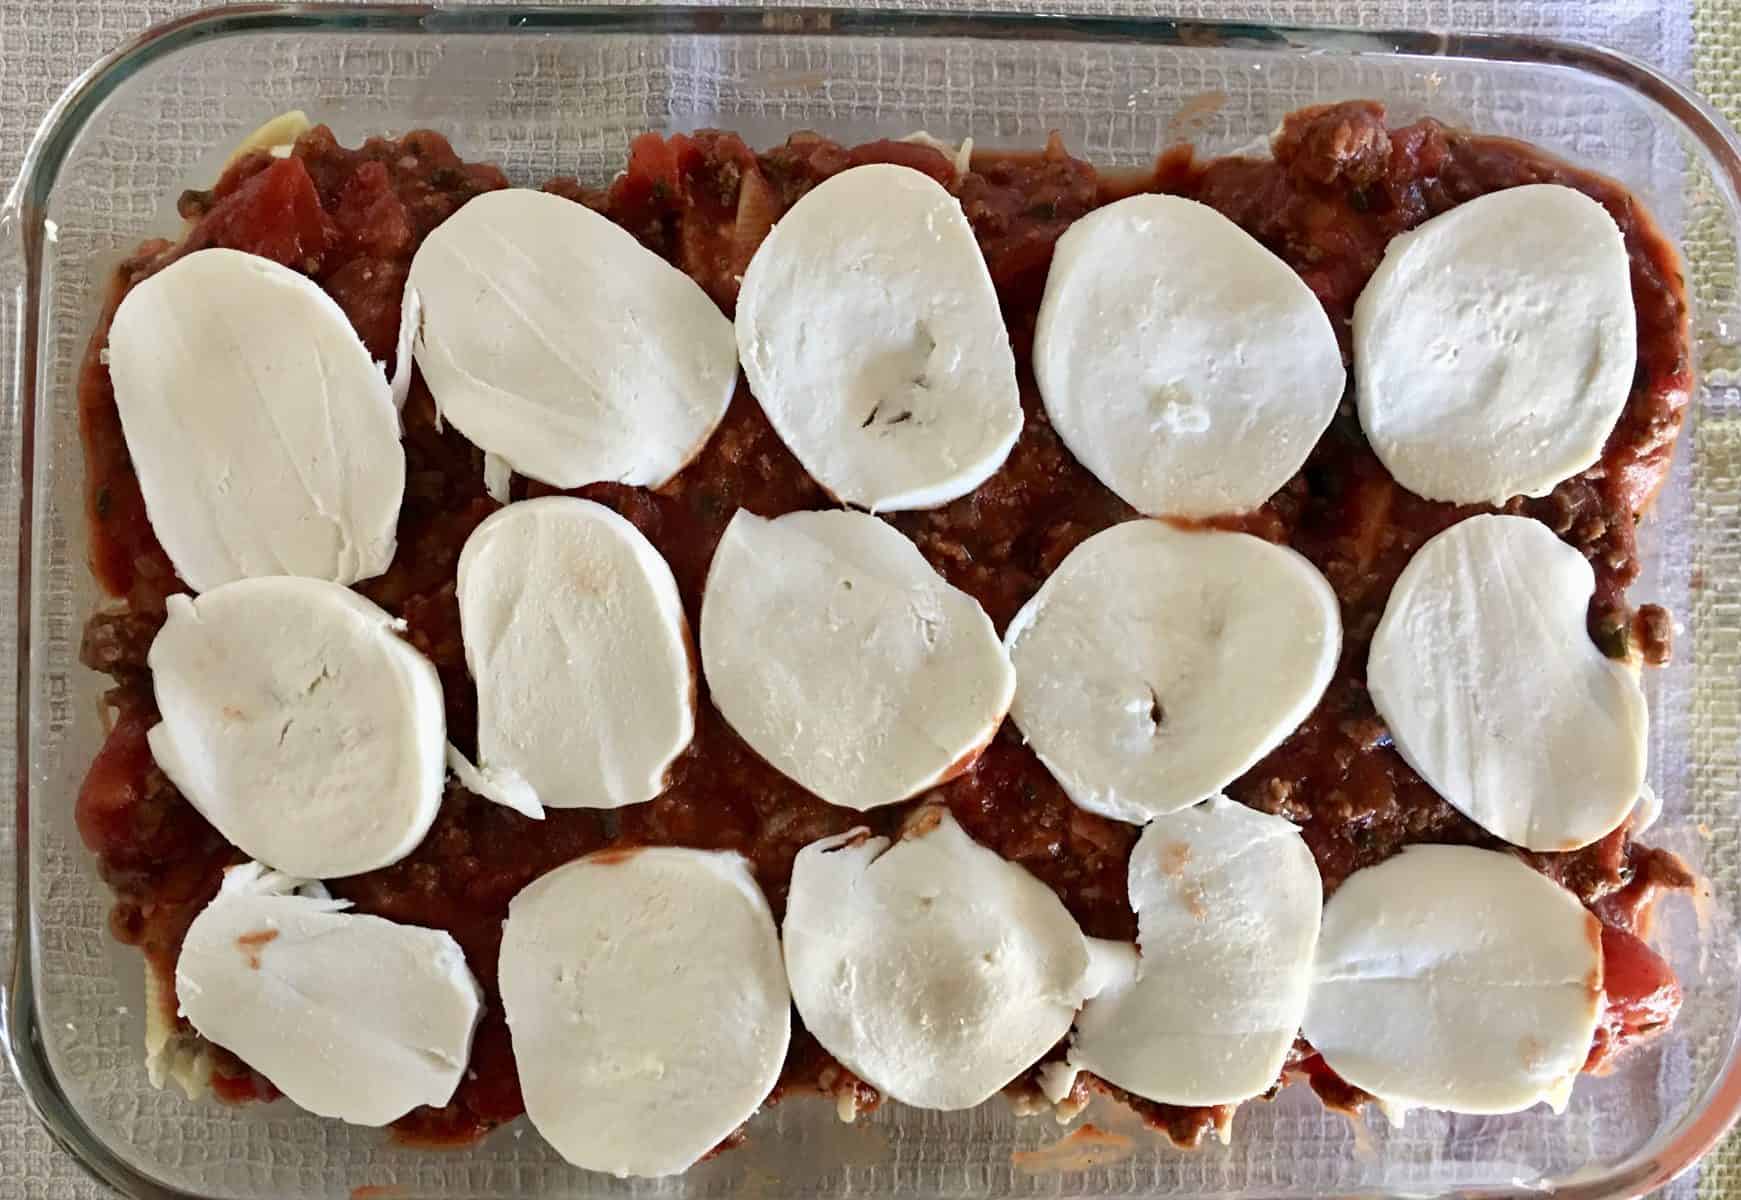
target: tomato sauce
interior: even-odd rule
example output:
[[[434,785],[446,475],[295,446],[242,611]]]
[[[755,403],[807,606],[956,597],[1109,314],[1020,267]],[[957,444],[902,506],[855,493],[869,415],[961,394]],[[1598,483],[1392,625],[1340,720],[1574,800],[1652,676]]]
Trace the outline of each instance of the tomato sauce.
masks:
[[[1636,384],[1600,463],[1544,496],[1502,506],[1542,521],[1592,562],[1597,580],[1590,632],[1607,652],[1663,660],[1669,623],[1658,608],[1630,609],[1624,593],[1639,573],[1633,526],[1664,476],[1690,390],[1684,293],[1676,256],[1627,191],[1516,143],[1458,132],[1429,120],[1390,130],[1379,105],[1358,101],[1290,115],[1269,158],[1198,159],[1185,147],[1165,151],[1149,171],[1108,176],[1069,156],[1056,137],[1038,154],[978,153],[964,176],[937,150],[894,141],[849,148],[807,133],[759,155],[727,132],[637,138],[625,173],[602,190],[557,178],[546,189],[602,212],[695,279],[729,314],[748,259],[779,215],[816,182],[857,163],[892,160],[932,174],[958,195],[988,262],[1015,348],[1027,425],[1004,467],[975,492],[939,509],[890,518],[947,580],[978,598],[1000,630],[1074,545],[1134,513],[1070,456],[1045,419],[1028,364],[1036,314],[1055,240],[1074,220],[1108,200],[1147,189],[1188,195],[1222,211],[1294,267],[1326,307],[1346,351],[1352,305],[1392,237],[1475,195],[1531,181],[1568,183],[1600,201],[1618,222],[1630,254],[1640,337]],[[512,895],[546,870],[601,847],[664,844],[733,849],[747,856],[777,915],[800,847],[858,824],[896,831],[911,805],[858,814],[826,805],[760,761],[704,701],[694,737],[657,800],[611,813],[556,809],[536,823],[451,785],[430,836],[402,863],[329,885],[363,912],[450,931],[463,946],[488,1003],[468,1073],[448,1106],[412,1112],[396,1126],[409,1141],[447,1143],[474,1138],[523,1111],[495,980],[501,923]],[[1212,522],[1294,546],[1322,570],[1342,601],[1342,664],[1322,702],[1299,730],[1227,790],[1234,799],[1299,823],[1328,889],[1413,841],[1499,844],[1446,804],[1400,758],[1364,687],[1366,649],[1394,579],[1423,540],[1478,509],[1428,502],[1398,487],[1376,461],[1346,401],[1304,468],[1258,512]],[[156,718],[144,656],[178,581],[146,518],[103,362],[106,316],[86,357],[79,393],[93,572],[120,607],[90,619],[82,658],[113,678],[114,727],[78,795],[78,826],[118,896],[112,928],[168,974],[188,924],[238,857],[152,763],[143,732]],[[347,150],[317,126],[283,159],[252,153],[232,165],[213,189],[183,195],[184,240],[146,243],[117,273],[108,312],[132,285],[194,247],[225,246],[265,255],[311,276],[336,299],[376,358],[392,363],[404,280],[419,241],[470,197],[508,182],[494,167],[462,162],[440,135],[424,131]],[[394,563],[359,590],[408,623],[407,637],[437,665],[445,691],[450,737],[468,753],[475,742],[475,692],[465,668],[453,582],[463,540],[498,505],[484,493],[481,453],[436,420],[428,391],[415,379],[404,414],[407,481]],[[1092,936],[1134,937],[1124,877],[1137,829],[1078,810],[1007,725],[973,766],[937,793],[971,835],[1048,883]],[[577,490],[631,520],[668,559],[693,624],[715,542],[738,507],[766,516],[828,505],[741,385],[720,428],[691,466],[658,491],[604,483]],[[1670,970],[1635,934],[1655,893],[1691,882],[1676,858],[1633,843],[1625,828],[1580,852],[1526,857],[1589,903],[1608,927],[1610,1005],[1590,1061],[1600,1068],[1621,1044],[1668,1023],[1680,998]],[[878,1098],[799,1030],[777,1096],[820,1089],[863,1111]],[[1178,1142],[1193,1143],[1229,1114],[1123,1099]],[[1341,1108],[1361,1099],[1302,1044],[1291,1069]],[[228,1079],[225,1095],[270,1094]],[[516,499],[552,490],[517,479]]]

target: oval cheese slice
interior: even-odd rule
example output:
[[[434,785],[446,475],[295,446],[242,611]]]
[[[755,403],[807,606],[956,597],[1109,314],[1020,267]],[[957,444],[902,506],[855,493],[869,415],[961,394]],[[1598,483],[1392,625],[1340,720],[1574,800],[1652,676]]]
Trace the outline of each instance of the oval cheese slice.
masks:
[[[416,849],[436,816],[445,782],[445,718],[440,680],[430,662],[398,636],[389,615],[353,591],[320,581],[281,576],[228,583],[197,598],[169,596],[167,620],[147,655],[162,721],[147,734],[155,762],[222,835],[248,855],[292,875],[322,879],[353,875],[393,863]]]
[[[1572,188],[1545,183],[1507,189],[1468,201],[1393,240],[1355,306],[1353,326],[1356,392],[1361,423],[1378,457],[1403,486],[1426,498],[1457,503],[1499,503],[1516,494],[1540,495],[1596,462],[1625,405],[1636,369],[1636,322],[1628,256],[1619,228],[1600,204]]]
[[[1108,817],[1140,824],[1213,796],[1292,732],[1314,707],[1335,672],[1341,635],[1337,597],[1322,576],[1302,555],[1248,535],[1216,531],[1186,532],[1160,521],[1137,520],[1104,530],[1075,548],[1008,626],[1005,639],[1019,680],[1010,716],[1076,805]]]
[[[622,1176],[660,1176],[683,1172],[753,1116],[777,1081],[791,1035],[789,995],[774,920],[741,855],[664,847],[596,853],[544,875],[514,897],[504,928],[499,967],[501,995],[528,1116],[541,1135],[571,1164]]]
[[[1585,622],[1595,578],[1587,560],[1537,521],[1522,517],[1483,514],[1458,523],[1427,541],[1408,563],[1391,592],[1368,654],[1368,690],[1402,757],[1451,804],[1495,836],[1536,851],[1568,850],[1594,842],[1626,820],[1644,786],[1649,724],[1645,698],[1631,669],[1604,656],[1589,637]]]
[[[736,312],[736,338],[748,383],[779,436],[818,483],[840,502],[877,512],[935,507],[972,491],[1002,465],[1023,425],[1013,355],[989,272],[958,200],[922,172],[888,163],[852,167],[816,186],[786,213],[758,248],[745,272]]]
[[[1339,1076],[1394,1107],[1417,1106],[1480,1114],[1514,1112],[1544,1100],[1562,1110],[1591,1045],[1603,998],[1600,923],[1573,896],[1508,854],[1460,846],[1417,845],[1380,864],[1352,874],[1326,903],[1303,1034]]]
[[[108,362],[123,430],[154,532],[183,580],[198,592],[240,579],[271,575],[300,575],[347,584],[381,574],[392,560],[405,476],[398,420],[386,380],[338,305],[309,279],[268,259],[226,249],[206,249],[187,255],[134,287],[120,303],[109,331]]]
[[[481,994],[458,944],[448,933],[345,912],[350,902],[326,898],[324,890],[250,862],[227,870],[221,890],[190,925],[176,965],[175,979],[181,1014],[207,1039],[235,1053],[304,1110],[366,1126],[383,1126],[421,1105],[442,1106],[450,1100],[467,1065],[473,1033],[481,1012]]]
[[[468,668],[478,685],[478,764],[486,772],[506,768],[525,780],[545,806],[611,808],[648,801],[664,790],[668,768],[693,735],[695,687],[687,625],[674,579],[666,562],[635,526],[604,505],[568,497],[549,497],[509,505],[483,521],[467,540],[459,560],[457,594]]]
[[[792,995],[806,1027],[847,1068],[889,1096],[914,1106],[948,1110],[972,1107],[998,1091],[1050,1050],[1068,1031],[1076,1009],[1091,988],[1089,951],[1078,927],[1053,892],[1023,869],[970,839],[945,809],[936,809],[897,843],[860,829],[810,844],[795,859],[783,935]]]
[[[1314,858],[1291,822],[1217,796],[1198,806],[1155,819],[1136,842],[1129,868],[1129,897],[1138,917],[1141,958],[1136,971],[1086,1003],[1077,1021],[1069,1063],[1151,1101],[1192,1107],[1236,1103],[1263,1093],[1275,1084],[1298,1033],[1306,1004],[1322,904],[1322,886]]]
[[[409,343],[439,412],[476,445],[521,474],[563,489],[605,480],[655,488],[665,483],[697,455],[725,413],[736,384],[736,349],[730,323],[697,283],[641,245],[631,234],[581,204],[535,190],[507,189],[477,196],[434,230],[415,254],[407,282],[401,345]]]
[[[1198,518],[1257,509],[1298,470],[1334,416],[1346,378],[1335,332],[1318,298],[1293,270],[1233,222],[1206,205],[1176,196],[1137,195],[1100,208],[1073,224],[1057,242],[1035,331],[1034,370],[1048,416],[1068,448],[1099,480],[1141,513]]]
[[[712,700],[733,729],[770,764],[831,804],[863,810],[909,798],[965,770],[994,735],[1010,705],[1016,678],[989,619],[974,599],[942,582],[907,538],[875,517],[841,510],[794,513],[770,521],[740,509],[719,542],[707,579],[701,614],[701,656]]]

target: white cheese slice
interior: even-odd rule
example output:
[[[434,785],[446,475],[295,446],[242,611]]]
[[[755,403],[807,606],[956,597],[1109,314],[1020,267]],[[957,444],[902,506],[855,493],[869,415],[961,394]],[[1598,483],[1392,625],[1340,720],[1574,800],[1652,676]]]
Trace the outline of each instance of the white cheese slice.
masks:
[[[478,691],[478,766],[486,773],[507,769],[526,782],[544,806],[612,808],[648,801],[664,790],[668,768],[694,734],[695,685],[687,623],[672,572],[662,557],[633,524],[602,504],[559,495],[511,504],[485,519],[469,537],[459,558],[457,595],[467,662]]]
[[[811,843],[795,859],[783,931],[786,965],[799,1014],[823,1047],[861,1078],[893,1098],[919,1107],[950,1110],[975,1106],[1012,1081],[1063,1038],[1079,1005],[1097,981],[1085,939],[1055,894],[1031,875],[970,839],[945,809],[936,809],[894,844],[863,829]]]
[[[227,871],[220,891],[190,925],[175,970],[181,1013],[207,1039],[230,1050],[306,1111],[366,1126],[383,1126],[421,1105],[440,1106],[448,1103],[466,1068],[483,998],[458,944],[448,933],[345,912],[350,902],[297,893],[305,883],[250,862]]]
[[[754,1115],[776,1084],[790,1038],[790,1001],[775,922],[745,860],[737,854],[661,847],[597,853],[542,876],[514,897],[504,929],[499,966],[500,989],[528,1116],[538,1131],[569,1163],[622,1176],[662,1176],[684,1171]]]
[[[1202,203],[1170,195],[1138,195],[1104,206],[1073,224],[1057,242],[1035,331],[1034,370],[1047,413],[1067,447],[1103,483],[1141,513],[1195,518],[1257,509],[1298,471],[1335,413],[1346,383],[1341,354],[1330,320],[1314,293],[1292,269],[1233,222]]]
[[[1326,903],[1303,1034],[1338,1075],[1396,1109],[1416,1106],[1479,1114],[1517,1112],[1542,1100],[1561,1110],[1589,1052],[1603,998],[1600,924],[1571,894],[1506,853],[1459,846],[1417,845],[1380,864],[1352,874]]]
[[[1136,971],[1086,1003],[1077,1021],[1069,1063],[1151,1101],[1188,1106],[1231,1104],[1259,1095],[1275,1084],[1302,1023],[1322,907],[1322,885],[1314,858],[1291,822],[1217,796],[1198,806],[1155,819],[1138,838],[1129,867],[1129,896],[1138,918],[1141,955]]]
[[[839,501],[876,512],[928,508],[946,503],[978,487],[1004,462],[1023,425],[1013,355],[987,267],[958,200],[924,173],[893,164],[872,164],[849,169],[819,184],[789,209],[758,248],[745,272],[736,312],[736,338],[748,383],[779,436],[818,483]]]
[[[120,420],[154,531],[180,576],[197,592],[240,579],[271,575],[300,575],[346,584],[381,574],[392,560],[405,476],[398,421],[387,381],[338,305],[309,279],[270,260],[228,249],[205,249],[183,257],[128,292],[109,330],[108,360]]]
[[[1338,661],[1341,631],[1337,597],[1320,573],[1298,553],[1241,533],[1181,530],[1161,521],[1137,520],[1111,527],[1078,545],[1010,623],[1005,638],[1019,680],[1010,716],[1076,805],[1094,813],[1139,824],[1213,796],[1294,731],[1321,698]]]
[[[445,718],[440,680],[429,661],[396,635],[393,618],[364,598],[333,583],[289,577],[271,577],[230,583],[195,598],[170,596],[167,619],[147,655],[162,721],[147,734],[153,758],[187,798],[230,842],[255,859],[299,877],[332,878],[361,873],[399,861],[419,845],[439,809],[445,778]]]
[[[1580,192],[1562,185],[1540,184],[1507,189],[1468,201],[1393,240],[1355,306],[1353,326],[1356,392],[1361,423],[1378,457],[1403,486],[1426,498],[1459,503],[1499,503],[1516,494],[1539,495],[1595,463],[1626,402],[1636,369],[1636,323],[1628,257],[1619,228],[1602,206]]]
[[[506,189],[477,196],[429,234],[414,256],[406,287],[401,345],[409,343],[440,414],[482,450],[498,456],[512,471],[563,489],[605,480],[657,488],[694,459],[723,417],[736,385],[737,361],[731,323],[696,282],[637,242],[631,234],[581,204],[535,190]]]
[[[793,513],[770,521],[740,509],[719,542],[707,579],[701,614],[701,656],[713,703],[736,732],[769,763],[829,803],[862,810],[907,799],[965,770],[999,728],[1015,688],[1015,674],[989,619],[974,599],[944,583],[905,536],[875,517],[842,510]]]
[[[1603,655],[1588,636],[1586,618],[1595,578],[1586,559],[1538,522],[1520,516],[1482,515],[1463,520],[1421,545],[1396,582],[1372,641],[1368,662],[1368,690],[1402,757],[1445,799],[1492,834],[1535,851],[1569,850],[1596,841],[1627,818],[1644,786],[1649,724],[1645,698],[1632,671]]]

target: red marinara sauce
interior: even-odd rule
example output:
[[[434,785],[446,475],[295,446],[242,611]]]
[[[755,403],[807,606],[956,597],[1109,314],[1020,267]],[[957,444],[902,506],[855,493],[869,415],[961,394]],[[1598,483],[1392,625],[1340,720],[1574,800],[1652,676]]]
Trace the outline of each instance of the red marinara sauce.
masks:
[[[698,281],[728,313],[748,259],[779,215],[818,181],[860,162],[897,161],[935,176],[960,198],[993,276],[1016,353],[1027,425],[1004,467],[975,492],[939,509],[891,518],[947,580],[978,598],[1001,629],[1074,545],[1135,514],[1070,456],[1045,419],[1027,361],[1053,243],[1070,223],[1100,204],[1144,189],[1184,194],[1221,210],[1296,269],[1324,304],[1345,346],[1352,305],[1392,237],[1473,196],[1528,182],[1563,182],[1598,199],[1621,227],[1630,256],[1640,338],[1636,383],[1600,463],[1544,496],[1503,506],[1542,521],[1592,562],[1597,578],[1589,629],[1607,652],[1665,658],[1668,621],[1658,608],[1629,609],[1624,594],[1637,575],[1634,522],[1664,477],[1690,388],[1684,293],[1675,254],[1626,190],[1516,143],[1457,132],[1429,120],[1390,130],[1378,104],[1353,102],[1292,114],[1267,158],[1196,159],[1186,147],[1166,151],[1150,171],[1109,177],[1068,155],[1055,137],[1039,154],[978,154],[964,176],[936,150],[894,141],[849,148],[807,133],[759,155],[727,132],[637,138],[625,173],[604,190],[557,178],[546,189],[602,212]],[[612,814],[555,809],[539,824],[451,785],[434,829],[412,856],[391,867],[330,884],[363,912],[453,932],[488,996],[469,1072],[447,1107],[414,1111],[396,1126],[410,1140],[445,1143],[472,1138],[523,1111],[494,979],[501,923],[512,895],[543,872],[599,847],[670,843],[745,853],[779,915],[798,849],[867,820],[882,833],[898,829],[910,804],[861,815],[825,805],[757,759],[704,701],[694,737],[660,798]],[[1341,667],[1320,705],[1296,733],[1228,789],[1234,799],[1298,822],[1329,890],[1412,841],[1498,844],[1433,793],[1396,753],[1363,684],[1367,646],[1395,577],[1422,541],[1477,509],[1424,501],[1397,486],[1377,462],[1346,402],[1303,469],[1258,512],[1214,522],[1296,547],[1321,569],[1340,597],[1345,634]],[[156,717],[144,656],[178,581],[148,523],[101,357],[106,316],[86,358],[79,392],[94,573],[125,607],[90,619],[83,660],[113,677],[115,724],[78,797],[79,828],[117,894],[114,930],[169,973],[187,924],[237,857],[153,764],[142,733]],[[423,131],[346,150],[316,127],[283,160],[252,153],[231,166],[214,189],[181,198],[190,229],[181,243],[149,242],[117,272],[109,313],[127,289],[191,248],[225,246],[265,255],[310,275],[334,296],[377,358],[392,360],[403,280],[420,239],[472,196],[507,183],[496,168],[462,162],[440,135]],[[481,454],[451,429],[441,430],[419,379],[404,410],[407,483],[393,566],[358,589],[409,623],[407,636],[441,671],[451,738],[468,752],[475,737],[475,693],[464,664],[454,590],[456,560],[467,534],[497,506],[483,491]],[[1136,829],[1078,810],[1007,725],[976,763],[937,793],[971,834],[1052,886],[1089,935],[1134,937],[1124,877]],[[669,560],[693,624],[715,542],[740,506],[766,516],[828,504],[741,386],[722,425],[692,465],[658,491],[603,484],[577,490],[630,519]],[[1622,1043],[1671,1021],[1680,997],[1671,971],[1637,936],[1653,894],[1691,882],[1675,857],[1634,844],[1624,828],[1583,851],[1525,857],[1587,902],[1607,925],[1609,1004],[1590,1062],[1600,1068]],[[877,1096],[798,1030],[777,1097],[808,1088],[872,1106]],[[1112,1090],[1177,1142],[1193,1144],[1231,1112],[1152,1105]],[[1360,1101],[1303,1043],[1291,1068],[1340,1108]],[[516,497],[549,491],[520,479]]]

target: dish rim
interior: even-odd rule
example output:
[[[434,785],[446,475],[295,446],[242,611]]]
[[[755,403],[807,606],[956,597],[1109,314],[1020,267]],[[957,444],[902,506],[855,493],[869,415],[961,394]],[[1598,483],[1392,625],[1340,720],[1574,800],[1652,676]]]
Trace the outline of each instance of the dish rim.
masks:
[[[14,683],[16,823],[10,969],[0,973],[0,1054],[50,1137],[88,1174],[121,1195],[159,1200],[203,1200],[200,1196],[160,1182],[120,1157],[86,1122],[56,1077],[41,1036],[34,1004],[29,822],[31,742],[31,646],[35,444],[38,417],[47,399],[40,380],[44,250],[55,234],[47,211],[64,159],[102,103],[133,75],[197,42],[249,34],[552,35],[591,34],[1029,40],[1349,55],[1382,54],[1418,59],[1454,59],[1566,68],[1622,86],[1666,113],[1701,156],[1727,209],[1741,215],[1741,137],[1708,102],[1652,65],[1625,52],[1569,40],[1520,34],[1465,33],[1146,17],[980,11],[954,12],[805,7],[608,6],[373,4],[314,2],[212,6],[157,24],[98,59],[68,86],[41,121],[0,211],[0,259],[17,270],[0,326],[10,324],[14,340],[0,354],[8,369],[0,380],[0,424],[10,432],[0,449],[18,495]],[[1730,1052],[1699,1110],[1664,1147],[1602,1175],[1565,1182],[1557,1193],[1572,1200],[1643,1195],[1692,1167],[1741,1116],[1741,1030],[1731,1031]],[[1468,1196],[1506,1195],[1497,1189],[1477,1189]],[[1694,312],[1695,330],[1713,315]]]

